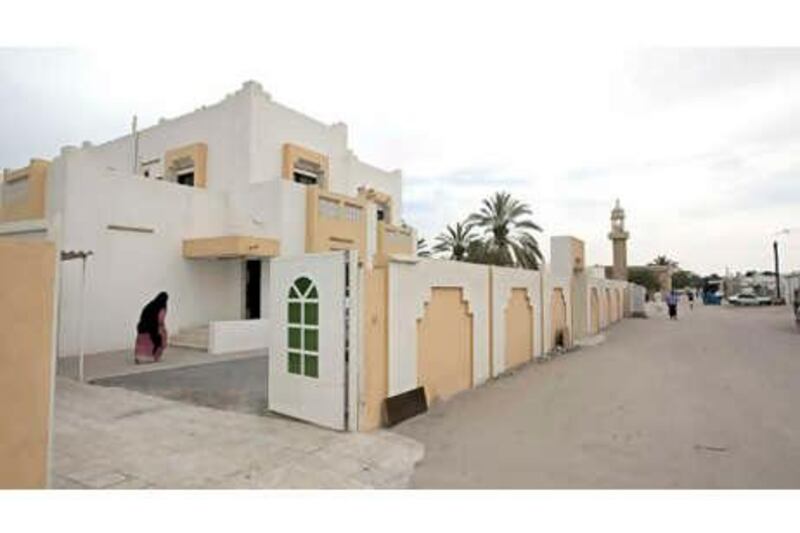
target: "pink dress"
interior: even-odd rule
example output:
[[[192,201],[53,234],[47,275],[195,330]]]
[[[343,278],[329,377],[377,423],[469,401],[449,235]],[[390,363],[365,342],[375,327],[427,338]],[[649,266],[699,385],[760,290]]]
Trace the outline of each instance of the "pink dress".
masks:
[[[137,364],[158,362],[160,360],[167,342],[167,331],[165,325],[166,310],[162,309],[159,313],[158,320],[159,326],[159,330],[162,340],[160,347],[153,353],[154,344],[149,333],[141,333],[137,335],[135,346],[135,361]]]

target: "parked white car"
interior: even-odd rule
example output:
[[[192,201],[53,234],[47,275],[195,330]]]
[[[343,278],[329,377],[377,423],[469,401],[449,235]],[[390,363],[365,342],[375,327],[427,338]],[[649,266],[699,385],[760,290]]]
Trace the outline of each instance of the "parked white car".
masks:
[[[733,305],[746,306],[756,306],[761,305],[760,298],[753,294],[749,294],[743,293],[741,294],[734,295],[728,298],[728,302]]]
[[[773,298],[769,296],[758,296],[756,297],[759,303],[759,305],[773,305]]]

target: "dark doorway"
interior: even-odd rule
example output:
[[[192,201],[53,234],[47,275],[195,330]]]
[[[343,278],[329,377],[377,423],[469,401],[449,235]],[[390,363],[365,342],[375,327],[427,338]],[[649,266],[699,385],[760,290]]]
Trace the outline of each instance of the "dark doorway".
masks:
[[[184,172],[178,175],[176,180],[178,184],[183,185],[190,186],[194,186],[194,171],[192,170],[187,172]]]
[[[256,319],[261,317],[261,260],[246,260],[245,299],[245,319]]]

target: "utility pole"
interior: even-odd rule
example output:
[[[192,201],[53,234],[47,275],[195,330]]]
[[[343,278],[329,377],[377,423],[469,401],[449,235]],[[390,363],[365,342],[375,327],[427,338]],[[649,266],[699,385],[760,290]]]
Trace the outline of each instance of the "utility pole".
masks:
[[[781,299],[781,291],[780,280],[779,265],[778,244],[777,240],[773,240],[773,245],[774,256],[775,268],[776,294],[776,298],[779,302]]]
[[[138,123],[138,119],[136,115],[134,115],[132,121],[132,173],[137,175],[139,168],[139,144]]]

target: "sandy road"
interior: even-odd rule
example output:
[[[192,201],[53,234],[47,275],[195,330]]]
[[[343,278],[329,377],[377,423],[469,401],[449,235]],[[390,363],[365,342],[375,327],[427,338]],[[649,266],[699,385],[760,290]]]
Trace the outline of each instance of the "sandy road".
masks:
[[[605,344],[585,348],[543,364],[530,364],[509,376],[460,395],[397,427],[396,431],[425,443],[425,459],[418,465],[412,482],[420,488],[800,488],[800,337],[786,308],[697,307],[692,311],[682,308],[679,322],[670,322],[661,314],[646,320],[627,320],[608,331]]]

